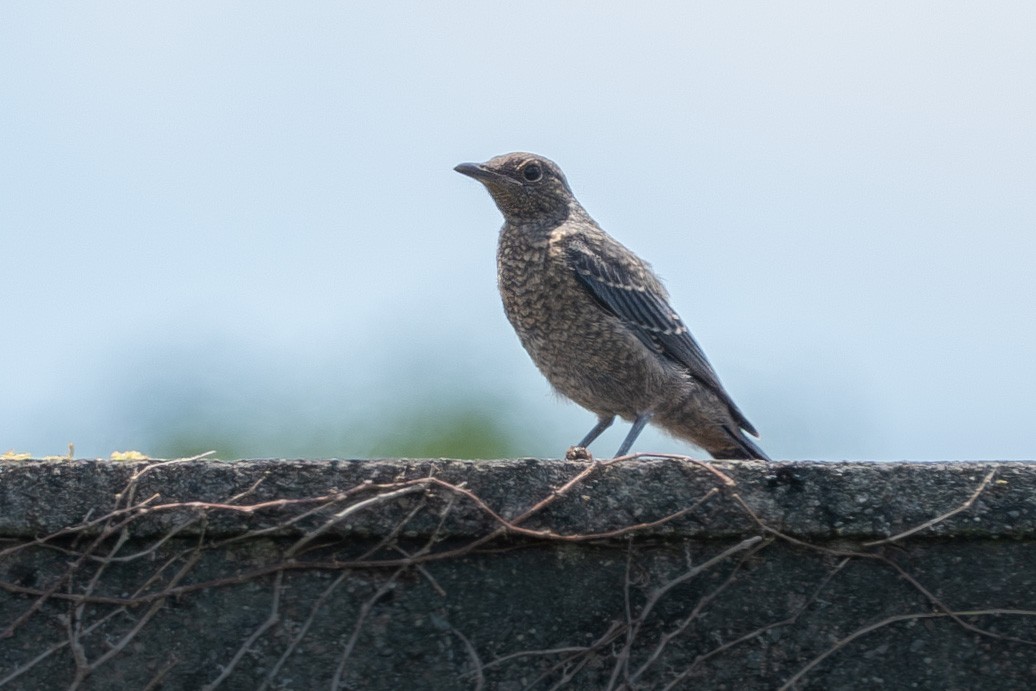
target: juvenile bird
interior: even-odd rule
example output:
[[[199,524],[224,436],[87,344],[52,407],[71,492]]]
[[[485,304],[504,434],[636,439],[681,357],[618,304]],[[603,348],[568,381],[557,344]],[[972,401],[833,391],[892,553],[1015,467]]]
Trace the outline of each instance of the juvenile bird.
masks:
[[[454,169],[484,184],[506,220],[500,232],[497,257],[498,284],[507,317],[534,363],[558,392],[598,415],[598,422],[577,445],[585,448],[612,424],[616,415],[634,423],[615,456],[626,454],[646,424],[652,422],[675,436],[694,443],[718,459],[770,459],[745,433],[758,434],[724,389],[711,365],[669,302],[669,295],[648,264],[600,228],[575,198],[562,171],[554,162],[531,153],[505,153],[482,164],[462,163]]]

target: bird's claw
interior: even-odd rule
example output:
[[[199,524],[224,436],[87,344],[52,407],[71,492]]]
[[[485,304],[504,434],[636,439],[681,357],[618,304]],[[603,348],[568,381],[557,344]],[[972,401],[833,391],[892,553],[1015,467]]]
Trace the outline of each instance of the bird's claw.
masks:
[[[593,457],[590,451],[586,447],[580,446],[573,446],[568,448],[565,455],[565,459],[569,461],[592,461]]]

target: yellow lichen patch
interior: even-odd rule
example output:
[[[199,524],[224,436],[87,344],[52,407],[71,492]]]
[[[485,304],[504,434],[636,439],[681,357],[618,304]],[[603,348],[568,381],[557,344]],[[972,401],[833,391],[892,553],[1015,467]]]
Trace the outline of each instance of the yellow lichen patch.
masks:
[[[121,451],[113,452],[110,456],[110,460],[125,462],[130,461],[149,460],[148,456],[138,451],[131,450],[129,451]]]
[[[42,460],[49,461],[65,460],[70,461],[74,459],[75,452],[75,448],[73,443],[68,443],[68,452],[67,456],[60,456],[52,455],[44,456]]]

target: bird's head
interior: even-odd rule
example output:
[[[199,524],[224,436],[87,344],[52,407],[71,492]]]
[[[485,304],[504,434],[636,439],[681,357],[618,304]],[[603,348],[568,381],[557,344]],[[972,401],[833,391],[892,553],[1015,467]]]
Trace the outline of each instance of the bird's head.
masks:
[[[453,168],[458,172],[478,180],[485,186],[507,220],[520,223],[538,220],[562,220],[567,217],[575,201],[564,174],[555,163],[543,157],[528,153],[517,152],[497,156],[484,163],[462,163]]]

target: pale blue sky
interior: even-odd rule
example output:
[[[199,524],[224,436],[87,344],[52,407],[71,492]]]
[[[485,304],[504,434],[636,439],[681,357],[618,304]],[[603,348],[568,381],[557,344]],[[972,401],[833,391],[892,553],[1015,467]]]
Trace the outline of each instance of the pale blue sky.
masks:
[[[176,3],[2,3],[0,21],[0,449],[59,454],[70,440],[84,456],[148,445],[149,431],[197,408],[255,438],[256,454],[293,454],[277,432],[324,429],[341,415],[344,441],[327,454],[351,455],[348,430],[372,410],[405,410],[460,391],[511,404],[528,453],[557,456],[592,425],[592,415],[556,399],[524,354],[499,308],[493,252],[500,218],[484,189],[451,171],[454,164],[514,150],[536,151],[559,162],[583,204],[608,231],[653,263],[734,398],[762,433],[761,445],[775,458],[1034,458],[1036,184],[1036,12],[1029,3],[390,3]],[[653,432],[636,445],[643,450],[688,452],[690,447]],[[611,453],[626,427],[601,439],[599,453]]]

